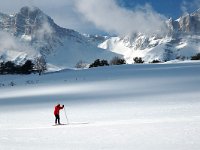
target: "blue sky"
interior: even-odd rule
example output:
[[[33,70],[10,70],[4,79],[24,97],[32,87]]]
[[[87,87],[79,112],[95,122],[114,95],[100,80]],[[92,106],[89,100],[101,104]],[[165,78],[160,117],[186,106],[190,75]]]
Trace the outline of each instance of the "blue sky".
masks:
[[[151,5],[155,11],[164,15],[167,17],[171,17],[175,19],[180,17],[183,13],[183,7],[186,7],[187,11],[190,13],[194,11],[196,9],[198,9],[199,5],[200,4],[196,4],[200,1],[190,0],[117,0],[119,4],[120,5],[127,8],[132,9],[137,5],[143,5],[147,3]]]
[[[73,29],[78,31],[82,33],[97,34],[103,34],[108,33],[108,34],[128,32],[134,32],[146,30],[153,30],[155,25],[160,26],[160,21],[167,18],[172,17],[175,19],[179,18],[184,13],[188,12],[190,13],[196,9],[200,8],[200,0],[15,0],[15,3],[13,5],[13,0],[0,0],[0,12],[9,13],[13,13],[18,12],[21,7],[26,6],[35,6],[39,8],[43,11],[48,15],[52,17],[57,24],[63,27]],[[148,13],[152,15],[148,17]],[[141,9],[136,9],[139,7]],[[136,23],[139,22],[139,24]]]

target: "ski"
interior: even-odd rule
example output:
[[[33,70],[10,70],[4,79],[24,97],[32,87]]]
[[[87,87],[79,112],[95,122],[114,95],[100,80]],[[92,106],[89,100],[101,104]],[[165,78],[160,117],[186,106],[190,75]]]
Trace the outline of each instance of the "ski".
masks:
[[[67,125],[69,124],[55,124],[53,125],[51,126],[58,126]]]

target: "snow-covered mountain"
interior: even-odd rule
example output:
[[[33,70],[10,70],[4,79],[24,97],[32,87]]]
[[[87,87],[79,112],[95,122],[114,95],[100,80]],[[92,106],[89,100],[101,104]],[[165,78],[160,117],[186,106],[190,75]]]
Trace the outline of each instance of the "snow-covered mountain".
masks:
[[[19,12],[11,15],[0,13],[0,61],[8,61],[10,60],[18,64],[23,63],[28,59],[33,60],[38,57],[44,57],[49,66],[58,66],[59,68],[74,67],[76,63],[81,61],[87,63],[92,63],[96,58],[109,60],[116,56],[124,56],[124,57],[128,63],[133,63],[133,57],[142,57],[145,62],[150,62],[154,60],[167,61],[177,59],[183,60],[188,59],[192,56],[200,52],[200,10],[195,11],[194,13],[185,15],[176,20],[170,19],[166,21],[166,25],[168,28],[168,33],[164,35],[160,34],[148,35],[141,33],[136,33],[123,36],[110,37],[94,35],[81,34],[73,30],[60,27],[47,15],[38,8],[34,7],[23,7]]]
[[[193,13],[183,16],[176,20],[170,19],[165,22],[168,28],[168,33],[163,36],[157,35],[147,35],[140,33],[133,34],[125,36],[117,37],[112,37],[101,43],[99,45],[100,48],[107,49],[120,54],[124,55],[127,62],[132,63],[134,57],[142,57],[146,62],[150,62],[154,60],[166,61],[170,60],[179,59],[183,60],[186,59],[190,59],[194,55],[200,52],[200,42],[199,44],[200,38],[200,10],[198,10]]]
[[[70,29],[66,29],[59,26],[47,15],[38,8],[34,7],[23,7],[18,13],[10,15],[0,13],[0,35],[1,33],[0,43],[7,43],[0,46],[0,55],[1,61],[6,61],[10,60],[18,63],[22,63],[28,59],[34,59],[37,57],[44,57],[48,63],[61,67],[74,67],[76,63],[80,60],[87,63],[91,63],[93,61],[98,58],[111,60],[110,59],[117,55],[117,54],[97,47],[91,39],[75,31]]]

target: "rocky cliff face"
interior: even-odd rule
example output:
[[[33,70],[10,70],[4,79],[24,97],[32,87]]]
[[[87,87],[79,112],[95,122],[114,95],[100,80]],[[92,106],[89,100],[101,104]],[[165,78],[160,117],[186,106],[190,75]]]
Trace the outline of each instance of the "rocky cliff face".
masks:
[[[181,33],[192,34],[199,35],[200,33],[200,10],[195,11],[194,13],[190,14],[188,14],[179,18],[179,19],[175,21],[178,26],[176,27],[176,31],[177,30]]]
[[[34,50],[41,54],[48,62],[58,65],[64,66],[68,66],[73,67],[77,62],[81,60],[85,62],[90,63],[98,58],[110,59],[116,55],[118,55],[111,52],[98,48],[93,42],[94,39],[98,41],[103,39],[96,37],[87,37],[71,29],[62,28],[55,23],[52,18],[51,18],[40,10],[39,8],[33,7],[23,7],[19,12],[12,15],[8,15],[6,14],[0,13],[0,31],[6,33],[15,40],[15,43],[21,43],[18,45],[24,45],[28,46],[25,49],[31,48],[31,50]],[[17,51],[21,51],[19,47],[11,46],[10,45],[6,47],[0,47],[0,59],[1,57],[1,51],[7,51],[9,50],[13,52],[18,53]],[[7,52],[3,52],[5,58],[11,57],[10,55],[7,57]],[[16,58],[12,56],[13,60],[16,60]],[[26,56],[30,54],[26,54],[22,53]],[[24,56],[23,60],[25,60]]]
[[[76,38],[76,40],[80,42],[85,41],[83,36],[81,35],[77,32],[73,30],[63,28],[54,23],[53,19],[52,19],[41,11],[39,8],[33,7],[25,7],[21,8],[20,12],[13,15],[0,14],[0,30],[8,32],[16,37],[20,38],[26,42],[27,42],[37,49],[44,53],[48,53],[53,50],[53,48],[59,44],[62,44],[61,39],[65,37],[71,37]]]
[[[56,24],[54,22],[51,18],[42,12],[39,8],[35,7],[24,7],[17,13],[12,15],[0,14],[0,29],[7,31],[11,33],[16,36],[27,35],[33,35],[37,33],[45,24],[48,24],[51,29],[52,32],[51,33],[55,34],[60,37],[65,36],[69,30],[68,30],[64,28],[60,27]]]

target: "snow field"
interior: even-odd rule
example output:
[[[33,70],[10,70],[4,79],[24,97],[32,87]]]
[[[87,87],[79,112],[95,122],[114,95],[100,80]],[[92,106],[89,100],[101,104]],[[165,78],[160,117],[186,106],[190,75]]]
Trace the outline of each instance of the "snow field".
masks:
[[[170,64],[142,65],[130,65],[107,67],[77,71],[67,70],[55,73],[50,73],[40,76],[36,75],[22,76],[2,76],[0,82],[6,84],[12,81],[17,85],[11,86],[0,87],[0,149],[13,150],[20,150],[35,149],[39,150],[47,149],[94,150],[100,150],[105,149],[112,150],[130,150],[134,149],[139,150],[199,150],[200,130],[200,96],[199,92],[200,86],[200,62],[194,63]],[[65,126],[51,126],[54,122],[53,108],[58,102],[65,105],[70,124]],[[67,123],[63,109],[60,113],[62,123]],[[27,84],[26,80],[33,81],[34,84]]]

